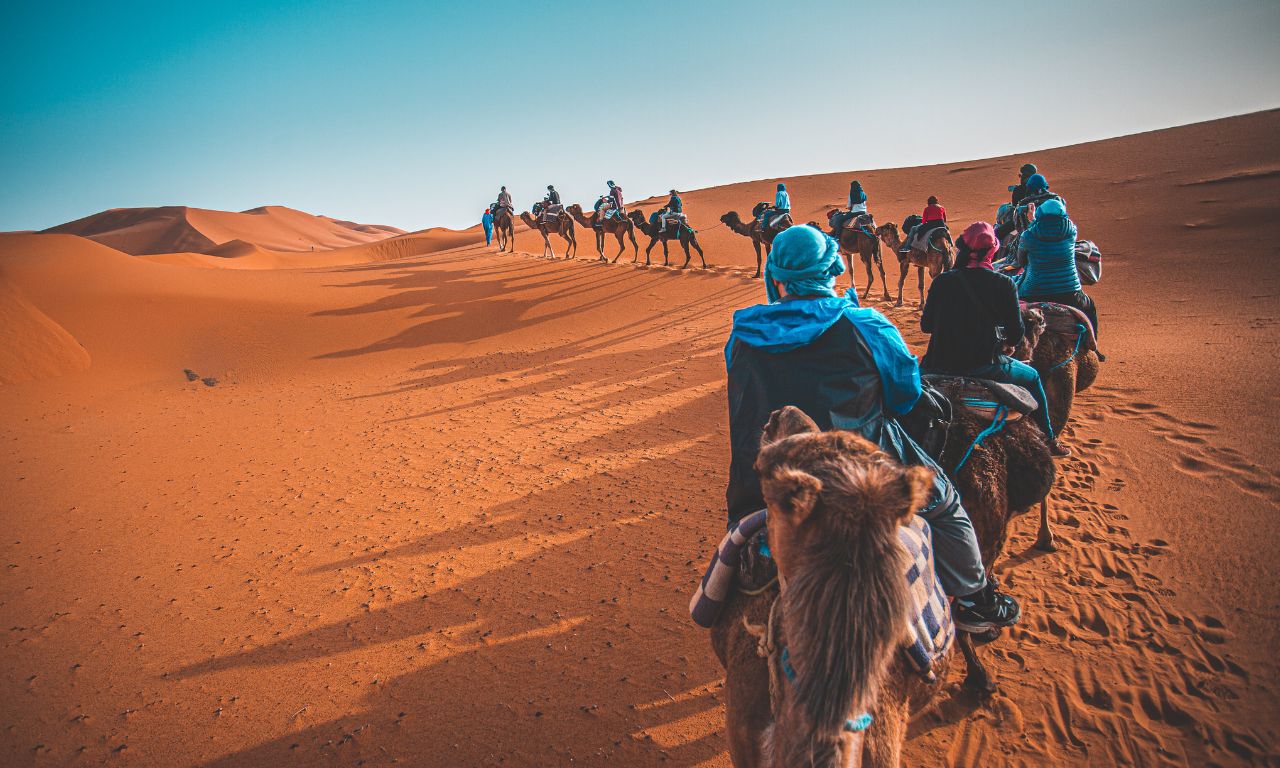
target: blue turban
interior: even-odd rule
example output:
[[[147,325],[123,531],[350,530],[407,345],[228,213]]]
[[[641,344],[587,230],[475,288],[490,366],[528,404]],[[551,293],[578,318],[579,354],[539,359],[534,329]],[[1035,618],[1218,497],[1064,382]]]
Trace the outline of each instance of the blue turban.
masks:
[[[1042,174],[1036,173],[1028,178],[1026,182],[1026,189],[1030,192],[1042,192],[1049,190],[1049,184],[1046,178]]]
[[[814,227],[804,225],[791,227],[776,235],[768,258],[765,277],[766,291],[770,302],[781,300],[773,281],[781,282],[788,294],[795,295],[836,297],[835,278],[845,272],[845,265],[839,254],[838,245],[834,239]]]

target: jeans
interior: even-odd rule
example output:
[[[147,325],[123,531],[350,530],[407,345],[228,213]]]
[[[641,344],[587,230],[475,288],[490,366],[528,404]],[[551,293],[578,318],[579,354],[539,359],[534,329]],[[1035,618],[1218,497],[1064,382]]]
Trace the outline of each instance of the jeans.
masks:
[[[965,375],[1021,386],[1029,390],[1039,406],[1035,416],[1041,427],[1050,440],[1054,440],[1054,433],[1050,421],[1047,399],[1039,374],[1032,366],[1007,356],[1001,355],[999,362],[970,371]]]

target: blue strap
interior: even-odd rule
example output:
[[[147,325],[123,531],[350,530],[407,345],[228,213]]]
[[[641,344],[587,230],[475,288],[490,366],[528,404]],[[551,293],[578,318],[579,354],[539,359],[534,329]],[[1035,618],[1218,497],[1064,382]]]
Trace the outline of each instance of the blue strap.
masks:
[[[1071,355],[1063,361],[1056,364],[1049,369],[1051,371],[1063,366],[1072,361],[1077,356],[1085,334],[1088,329],[1082,324],[1076,324],[1077,336],[1075,347]]]
[[[973,451],[988,437],[1000,431],[1007,421],[1008,407],[1001,404],[996,410],[996,414],[990,426],[980,432],[957,465],[952,474],[958,473],[970,457]]]

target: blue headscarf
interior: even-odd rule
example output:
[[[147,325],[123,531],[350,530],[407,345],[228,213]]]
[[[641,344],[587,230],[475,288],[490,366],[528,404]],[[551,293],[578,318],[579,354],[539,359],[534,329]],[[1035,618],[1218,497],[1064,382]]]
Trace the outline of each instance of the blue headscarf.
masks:
[[[1026,182],[1026,189],[1030,192],[1042,192],[1049,190],[1049,184],[1046,178],[1042,174],[1036,173],[1028,178]]]
[[[788,294],[795,295],[836,297],[835,278],[845,272],[845,265],[839,254],[836,241],[821,231],[807,225],[790,227],[775,237],[765,271],[766,290],[770,303],[781,300],[774,282],[782,283]]]
[[[1050,199],[1040,204],[1037,208],[1037,212],[1038,216],[1061,216],[1065,217],[1067,214],[1065,206],[1061,200],[1057,199]]]

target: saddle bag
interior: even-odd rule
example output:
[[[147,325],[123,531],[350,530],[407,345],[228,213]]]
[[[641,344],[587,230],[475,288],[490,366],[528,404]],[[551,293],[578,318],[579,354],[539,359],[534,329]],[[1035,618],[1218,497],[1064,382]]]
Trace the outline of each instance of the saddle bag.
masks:
[[[906,414],[896,418],[907,434],[930,456],[939,462],[946,446],[947,436],[953,416],[952,405],[948,398],[928,381],[922,380],[922,394],[913,409]]]
[[[1101,272],[1101,254],[1099,249],[1093,241],[1087,240],[1077,240],[1075,247],[1075,258],[1078,275],[1081,283],[1085,285],[1094,285],[1099,281]]]

